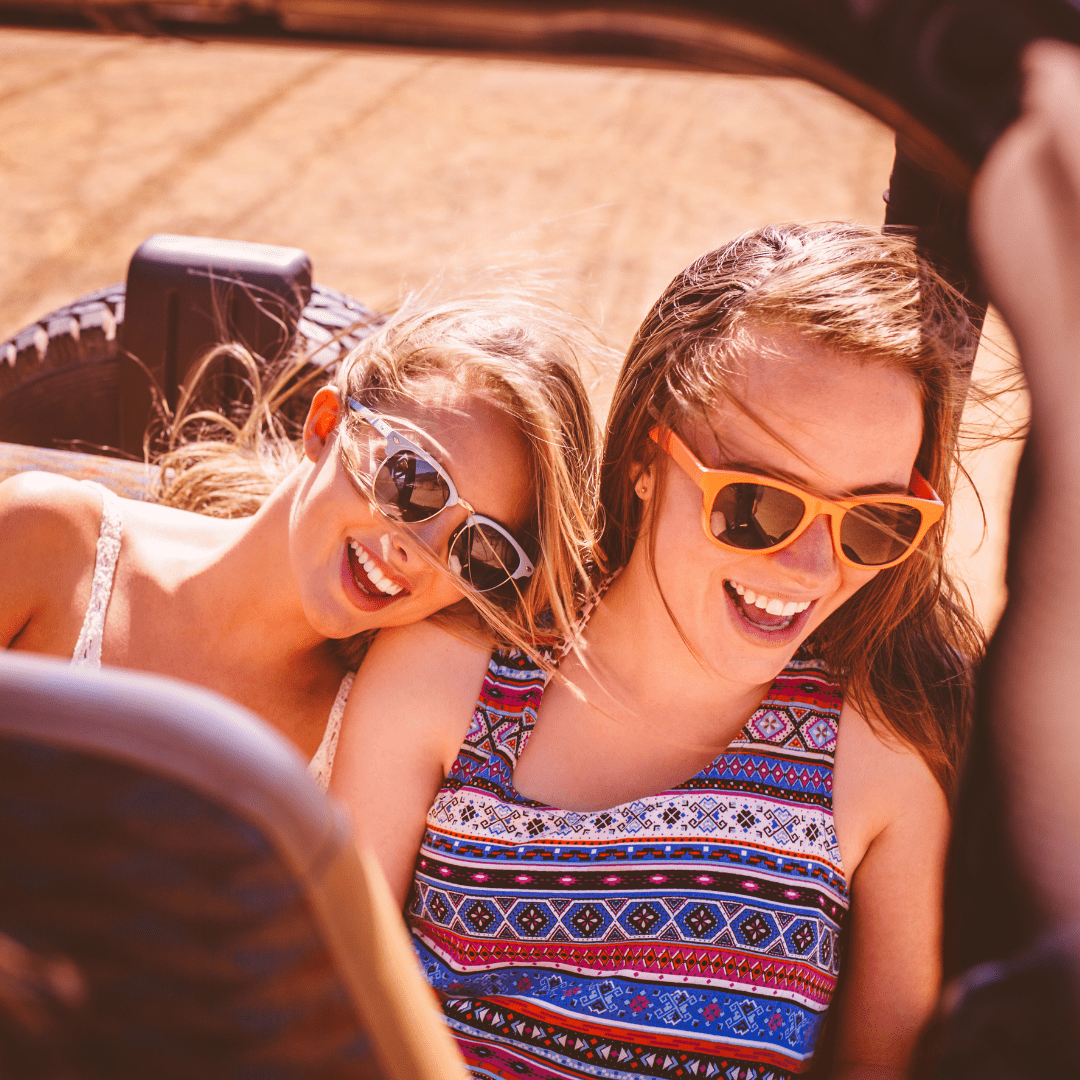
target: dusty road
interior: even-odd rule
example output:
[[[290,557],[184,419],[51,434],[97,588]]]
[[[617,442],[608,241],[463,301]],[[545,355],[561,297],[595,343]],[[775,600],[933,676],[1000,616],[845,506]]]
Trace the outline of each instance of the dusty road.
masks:
[[[50,308],[124,276],[131,252],[150,233],[168,231],[299,245],[311,254],[317,279],[379,308],[448,267],[521,265],[552,272],[566,301],[591,316],[619,350],[667,281],[693,257],[748,228],[771,221],[830,217],[880,223],[892,154],[891,131],[820,88],[794,80],[552,65],[372,49],[216,44],[0,29],[0,243],[7,255],[0,267],[0,340]],[[1006,447],[978,460],[974,467],[990,511],[990,534],[975,555],[981,526],[973,499],[964,501],[954,550],[988,621],[999,608],[1002,520],[1015,454]],[[596,388],[597,411],[604,414],[609,378]]]

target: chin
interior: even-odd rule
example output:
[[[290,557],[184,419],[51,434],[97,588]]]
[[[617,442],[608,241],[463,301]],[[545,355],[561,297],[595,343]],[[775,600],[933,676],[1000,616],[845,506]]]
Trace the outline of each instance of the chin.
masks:
[[[325,597],[317,601],[307,597],[303,603],[303,610],[308,623],[314,633],[325,639],[342,639],[351,637],[368,629],[366,625],[357,625],[361,620],[356,617],[357,612],[351,614],[345,611],[340,603],[335,603],[332,598]]]
[[[725,612],[723,632],[698,651],[714,670],[725,676],[732,676],[740,682],[756,685],[771,683],[787,664],[820,623],[820,619],[813,620],[813,624],[795,628],[796,632],[790,636],[781,635],[774,643],[763,636],[755,637],[741,631],[732,623],[730,613]]]

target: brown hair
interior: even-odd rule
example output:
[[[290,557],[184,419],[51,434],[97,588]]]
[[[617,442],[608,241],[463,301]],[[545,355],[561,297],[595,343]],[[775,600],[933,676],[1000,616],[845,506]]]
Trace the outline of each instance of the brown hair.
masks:
[[[395,406],[424,400],[427,386],[447,383],[467,394],[476,394],[511,418],[525,439],[534,496],[531,515],[521,531],[537,569],[521,590],[487,594],[468,592],[467,602],[441,613],[443,622],[491,642],[505,642],[535,654],[571,630],[574,600],[587,586],[595,552],[595,516],[600,438],[579,369],[581,362],[598,358],[602,349],[577,321],[548,303],[502,292],[433,304],[413,297],[341,361],[332,379],[343,401],[351,396],[393,419]],[[260,381],[260,365],[237,344],[221,346],[203,362],[204,371],[224,355],[245,366],[255,402],[239,422],[205,410],[185,413],[183,400],[171,424],[156,497],[162,503],[215,516],[236,517],[252,515],[301,458],[299,447],[287,437],[280,411],[290,380],[280,373]],[[371,429],[347,407],[336,433],[343,464],[368,489],[356,436]],[[342,647],[348,663],[358,663],[375,633],[357,635]],[[430,565],[449,576],[449,568],[428,551]]]
[[[907,372],[919,386],[923,412],[923,437],[915,465],[943,499],[947,514],[914,555],[896,567],[883,570],[812,633],[805,644],[840,681],[846,697],[873,722],[879,722],[920,753],[944,789],[951,790],[972,708],[972,669],[984,650],[984,635],[967,598],[950,577],[942,554],[957,464],[957,425],[968,381],[963,363],[972,331],[962,298],[917,255],[911,240],[856,224],[826,222],[770,226],[747,234],[703,256],[673,280],[647,316],[632,342],[617,384],[608,420],[601,474],[601,503],[606,518],[599,546],[611,568],[626,564],[642,526],[642,503],[634,496],[634,476],[657,456],[648,432],[658,422],[677,430],[724,396],[745,410],[734,389],[740,342],[749,327],[780,326],[862,362],[881,362]]]

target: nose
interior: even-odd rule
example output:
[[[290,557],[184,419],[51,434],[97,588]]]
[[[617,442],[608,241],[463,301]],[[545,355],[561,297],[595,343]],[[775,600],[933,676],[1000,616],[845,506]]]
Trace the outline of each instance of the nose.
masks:
[[[803,588],[812,588],[837,575],[840,569],[833,542],[830,518],[826,515],[819,515],[795,541],[771,556],[788,574],[793,576]]]
[[[399,525],[389,537],[394,559],[403,568],[419,560],[414,549],[418,541],[440,556],[447,552],[450,538],[468,515],[464,509],[459,507],[452,508],[448,507],[430,519],[410,525]]]

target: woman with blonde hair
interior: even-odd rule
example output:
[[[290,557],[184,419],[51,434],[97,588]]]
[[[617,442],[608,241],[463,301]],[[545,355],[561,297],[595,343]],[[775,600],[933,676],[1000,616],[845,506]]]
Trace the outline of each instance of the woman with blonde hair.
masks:
[[[853,224],[764,227],[704,256],[673,281],[639,328],[615,388],[602,467],[600,573],[573,640],[545,657],[504,650],[490,655],[424,624],[380,635],[352,693],[333,787],[351,806],[404,903],[420,960],[476,1076],[785,1078],[808,1070],[842,970],[832,1076],[898,1078],[939,989],[941,886],[950,790],[971,704],[971,667],[982,651],[982,633],[949,577],[941,551],[956,464],[956,427],[965,387],[956,296],[902,239]],[[431,658],[424,684],[391,680],[417,654]]]
[[[216,690],[262,715],[307,754],[324,786],[329,777],[340,718],[354,670],[375,630],[433,616],[474,640],[522,644],[570,625],[562,601],[579,587],[590,547],[597,458],[594,425],[577,364],[584,340],[575,324],[545,306],[510,294],[423,307],[409,303],[343,360],[333,383],[314,394],[299,449],[281,436],[263,400],[231,441],[179,441],[163,459],[156,502],[124,501],[99,486],[43,474],[23,474],[0,485],[0,646],[172,675]]]

